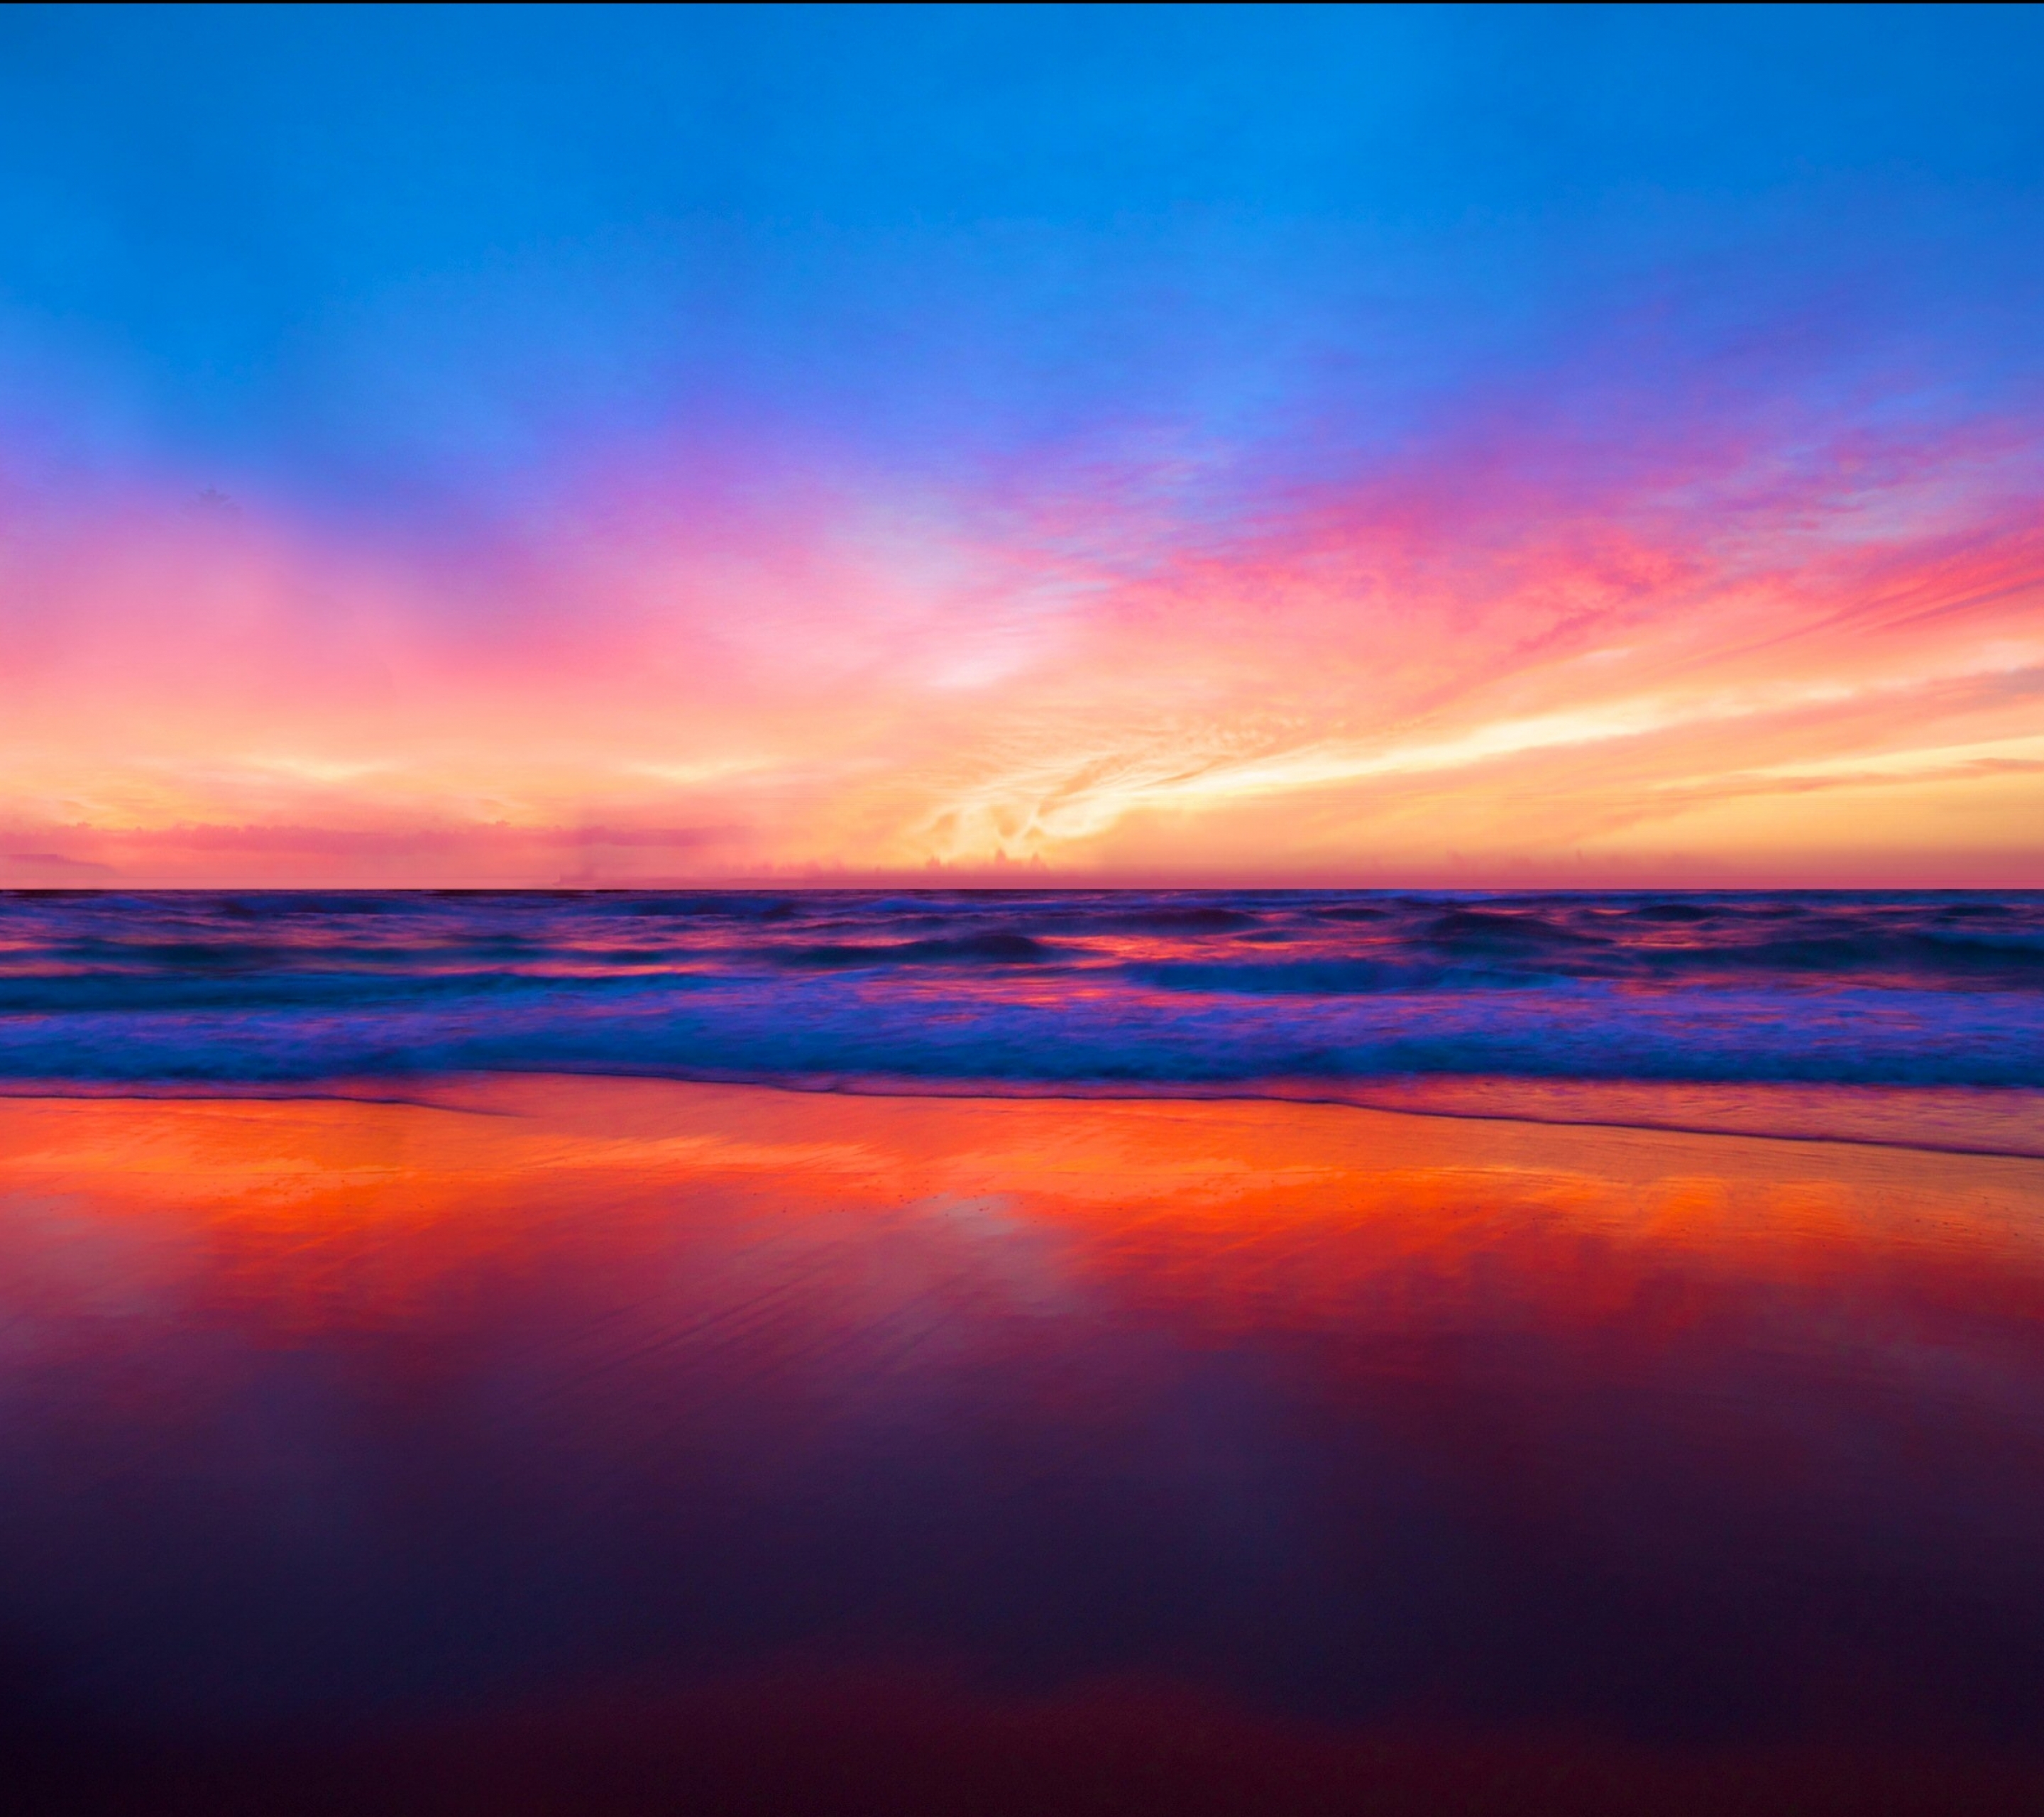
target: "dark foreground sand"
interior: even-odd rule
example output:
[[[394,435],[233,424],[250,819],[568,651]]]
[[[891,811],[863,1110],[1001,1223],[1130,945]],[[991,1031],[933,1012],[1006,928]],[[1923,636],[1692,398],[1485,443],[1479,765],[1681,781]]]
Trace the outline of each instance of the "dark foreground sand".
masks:
[[[628,1081],[506,1078],[442,1087],[438,1102],[11,1099],[0,1113],[0,1788],[20,1809],[267,1811],[1927,1811],[2044,1808],[2044,1162],[1848,1144],[1465,1121],[1307,1104],[855,1098]]]

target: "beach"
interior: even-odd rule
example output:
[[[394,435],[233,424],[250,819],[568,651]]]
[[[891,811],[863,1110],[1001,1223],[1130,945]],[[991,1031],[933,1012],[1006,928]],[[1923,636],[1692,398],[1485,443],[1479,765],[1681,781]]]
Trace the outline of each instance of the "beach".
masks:
[[[0,1817],[2041,1817],[2044,1746],[2044,7],[10,7],[0,26]]]
[[[259,1807],[268,1773],[432,1808],[570,1809],[545,1789],[578,1758],[746,1808],[772,1793],[822,1807],[888,1769],[884,1738],[950,1767],[889,1808],[1001,1808],[1000,1797],[1174,1796],[1191,1809],[1250,1809],[1274,1796],[1480,1808],[1772,1808],[1798,1785],[1851,1809],[2018,1808],[2036,1796],[2044,1594],[2034,1513],[2044,1488],[2044,1161],[1931,1148],[1543,1124],[1264,1100],[879,1096],[584,1076],[475,1074],[241,1095],[18,1096],[0,1101],[6,1645],[37,1693],[18,1747],[21,1783],[73,1800],[182,1787],[206,1808]]]

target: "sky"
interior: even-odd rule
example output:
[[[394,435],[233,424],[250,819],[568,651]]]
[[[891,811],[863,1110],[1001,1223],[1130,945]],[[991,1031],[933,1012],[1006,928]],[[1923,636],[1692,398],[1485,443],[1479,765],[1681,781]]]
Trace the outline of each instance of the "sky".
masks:
[[[534,885],[759,881],[1447,885],[2044,885],[2044,9],[163,8],[0,12],[0,885]]]

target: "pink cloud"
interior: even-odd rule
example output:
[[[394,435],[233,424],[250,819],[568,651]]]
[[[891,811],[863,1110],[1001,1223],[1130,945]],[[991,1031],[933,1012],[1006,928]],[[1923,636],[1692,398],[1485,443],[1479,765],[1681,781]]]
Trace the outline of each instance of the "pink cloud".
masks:
[[[138,878],[230,882],[749,875],[823,865],[879,874],[1039,861],[1055,876],[1389,874],[1472,862],[1497,867],[1805,866],[1808,881],[2019,863],[2044,806],[2029,746],[2044,658],[2044,545],[2023,479],[2034,447],[2019,424],[1823,438],[1727,409],[1668,413],[1626,400],[1617,428],[1491,405],[1427,445],[1309,482],[1239,467],[1201,485],[1164,484],[1144,465],[949,490],[732,451],[617,449],[494,544],[431,557],[341,538],[256,509],[202,514],[138,496],[44,518],[19,513],[6,555],[6,812],[21,851]]]

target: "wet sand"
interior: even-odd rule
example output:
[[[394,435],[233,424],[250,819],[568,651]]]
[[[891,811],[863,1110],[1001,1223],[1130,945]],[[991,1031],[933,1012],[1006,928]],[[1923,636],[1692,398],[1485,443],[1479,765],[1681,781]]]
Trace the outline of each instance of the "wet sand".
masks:
[[[2044,1771],[2044,1162],[1894,1147],[1460,1119],[1299,1103],[866,1098],[636,1081],[498,1077],[435,1087],[436,1102],[10,1098],[0,1104],[0,1754],[25,1802],[54,1808],[279,1808],[434,1809],[1925,1810],[2036,1807]]]

